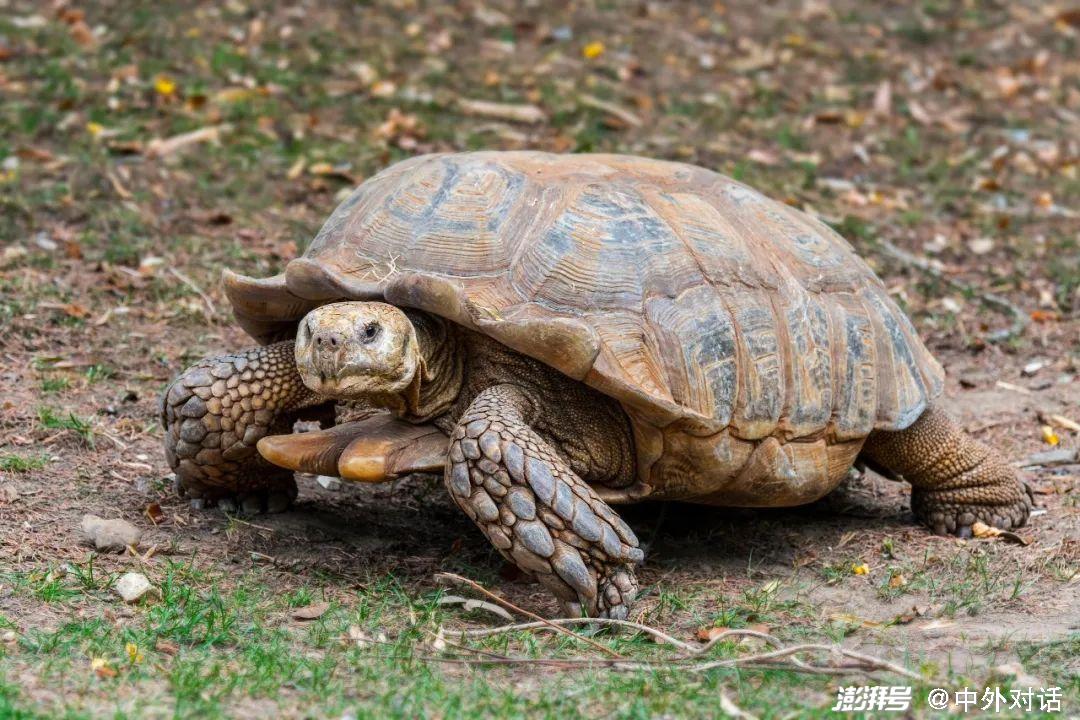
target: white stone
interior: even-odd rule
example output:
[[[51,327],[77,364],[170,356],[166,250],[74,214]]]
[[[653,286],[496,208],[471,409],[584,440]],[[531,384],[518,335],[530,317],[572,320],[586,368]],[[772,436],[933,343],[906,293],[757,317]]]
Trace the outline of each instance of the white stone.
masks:
[[[329,491],[339,491],[341,488],[342,482],[339,477],[320,475],[316,477],[316,481],[320,486]]]
[[[128,572],[119,578],[114,586],[114,590],[121,598],[125,603],[133,603],[138,601],[150,591],[154,588],[145,575],[135,572]]]

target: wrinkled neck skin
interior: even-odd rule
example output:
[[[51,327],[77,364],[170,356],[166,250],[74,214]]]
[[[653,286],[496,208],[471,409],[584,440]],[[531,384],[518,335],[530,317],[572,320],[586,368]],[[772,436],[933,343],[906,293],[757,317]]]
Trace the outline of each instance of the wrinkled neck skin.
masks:
[[[392,408],[400,417],[413,422],[423,422],[431,420],[447,412],[460,394],[464,380],[464,348],[461,335],[453,324],[437,316],[413,310],[404,310],[414,327],[422,361],[418,369],[419,379],[419,394],[411,393],[411,398],[407,397],[403,408]]]

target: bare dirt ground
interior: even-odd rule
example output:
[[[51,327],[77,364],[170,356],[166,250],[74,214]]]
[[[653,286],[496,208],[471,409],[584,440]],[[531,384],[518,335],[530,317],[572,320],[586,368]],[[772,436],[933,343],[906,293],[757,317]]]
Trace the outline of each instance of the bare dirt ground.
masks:
[[[1015,460],[1080,445],[1080,296],[1078,14],[1039,3],[559,3],[557,9],[510,4],[309,4],[184,3],[134,11],[112,3],[49,6],[0,1],[0,175],[0,624],[6,707],[94,715],[113,712],[112,697],[181,695],[173,674],[109,688],[91,649],[73,650],[77,691],[54,679],[56,658],[26,637],[56,637],[72,623],[103,617],[119,631],[144,619],[101,590],[74,591],[65,564],[84,567],[90,554],[76,533],[83,513],[125,518],[144,530],[139,556],[97,555],[92,566],[105,575],[140,568],[158,582],[170,564],[196,560],[215,573],[214,588],[236,590],[254,577],[297,606],[310,590],[348,609],[388,577],[410,598],[436,591],[435,573],[448,570],[474,577],[522,607],[550,615],[555,605],[538,586],[519,582],[447,499],[436,477],[329,492],[305,477],[293,511],[243,520],[192,510],[171,492],[155,404],[164,383],[197,357],[251,344],[233,324],[217,279],[222,266],[267,276],[302,249],[344,190],[391,162],[421,152],[483,148],[630,152],[693,162],[725,172],[831,222],[872,262],[949,374],[944,404],[972,434]],[[626,509],[626,518],[649,546],[639,617],[687,641],[704,625],[783,628],[785,638],[824,637],[901,662],[925,675],[1065,688],[1074,714],[1080,687],[1080,513],[1077,504],[1080,464],[1074,459],[1025,468],[1039,508],[1017,542],[936,538],[911,521],[907,487],[867,473],[808,508],[756,511],[649,505]],[[229,714],[319,713],[317,701],[288,685],[272,692],[231,690]],[[765,716],[783,716],[752,677],[735,695]],[[793,706],[811,714],[831,703],[834,685],[816,685]],[[529,669],[502,676],[526,698],[544,694]],[[501,103],[479,111],[461,99]],[[575,698],[574,712],[598,710]],[[182,136],[181,148],[154,142]]]

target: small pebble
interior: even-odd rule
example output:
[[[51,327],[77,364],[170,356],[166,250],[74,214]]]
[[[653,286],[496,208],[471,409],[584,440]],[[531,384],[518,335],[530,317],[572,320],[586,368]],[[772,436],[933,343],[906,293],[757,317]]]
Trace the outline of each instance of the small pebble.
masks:
[[[320,475],[316,477],[316,481],[320,486],[329,491],[339,491],[343,483],[339,477]]]
[[[143,574],[135,572],[128,572],[121,576],[114,585],[114,590],[121,598],[126,603],[133,603],[138,601],[148,593],[153,587],[149,580]]]
[[[1033,376],[1047,364],[1045,360],[1038,359],[1025,364],[1021,371],[1024,376]]]

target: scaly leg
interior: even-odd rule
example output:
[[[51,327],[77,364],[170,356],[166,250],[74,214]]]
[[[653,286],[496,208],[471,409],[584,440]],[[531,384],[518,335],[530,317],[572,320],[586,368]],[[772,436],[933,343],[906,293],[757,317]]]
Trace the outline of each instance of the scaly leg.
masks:
[[[561,600],[567,614],[625,618],[638,588],[633,567],[644,559],[633,532],[528,424],[535,411],[533,402],[515,385],[497,385],[479,393],[461,419],[451,438],[445,481],[454,501],[475,522],[504,557],[532,575]]]
[[[297,491],[292,472],[281,469],[264,460],[256,451],[256,442],[269,433],[290,432],[299,410],[321,404],[324,400],[313,393],[303,384],[295,366],[293,343],[289,341],[202,360],[186,370],[169,385],[161,399],[161,417],[165,432],[165,451],[169,464],[176,473],[178,490],[192,498],[195,503],[216,502],[226,509],[253,512],[285,510],[296,496]]]
[[[952,533],[965,537],[970,536],[972,525],[977,521],[1003,529],[1019,527],[1026,523],[1032,507],[1030,489],[1019,478],[1016,470],[997,452],[970,437],[954,424],[943,411],[930,406],[911,427],[901,431],[875,431],[866,441],[863,451],[870,461],[900,475],[912,485],[912,509],[917,517],[938,534]]]

